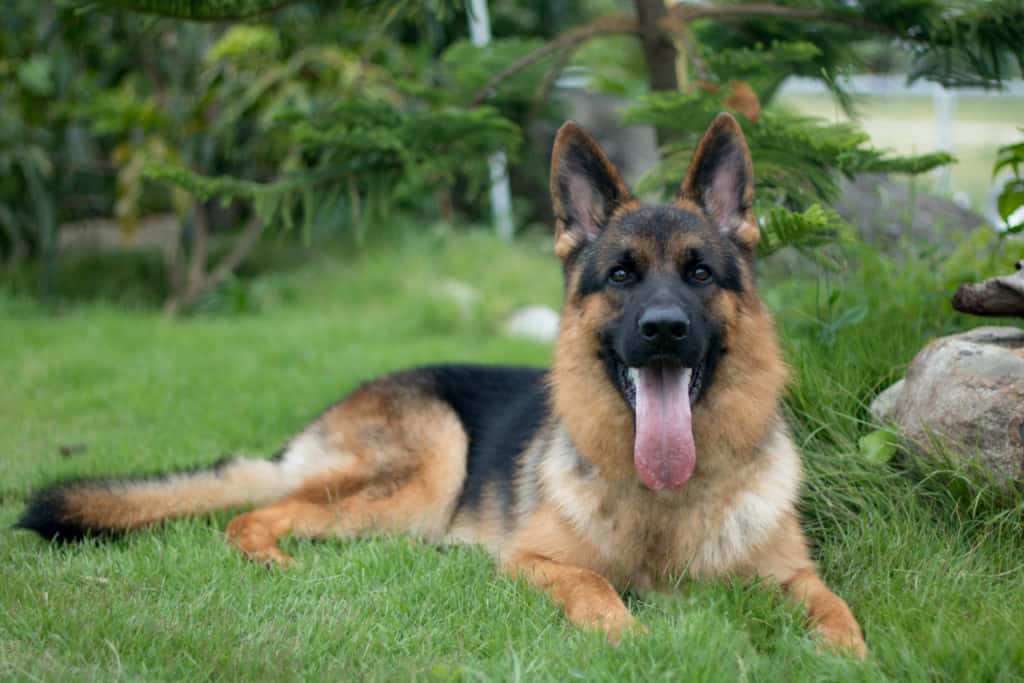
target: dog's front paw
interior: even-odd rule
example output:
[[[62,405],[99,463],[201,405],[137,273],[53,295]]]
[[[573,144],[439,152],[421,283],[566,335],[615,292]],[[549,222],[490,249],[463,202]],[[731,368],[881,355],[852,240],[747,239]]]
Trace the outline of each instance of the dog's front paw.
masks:
[[[851,654],[861,659],[867,658],[867,648],[859,625],[852,615],[836,615],[831,618],[825,619],[818,623],[817,628],[824,640],[824,645],[830,650],[840,653]]]
[[[578,606],[568,612],[569,619],[575,624],[583,628],[603,631],[610,644],[618,644],[624,635],[628,633],[642,634],[647,632],[646,627],[639,623],[620,600],[616,605],[609,600],[609,604],[597,604],[591,603]]]
[[[647,633],[647,628],[639,622],[626,610],[622,613],[607,614],[602,621],[601,627],[604,632],[609,643],[617,645],[625,635],[642,635]]]

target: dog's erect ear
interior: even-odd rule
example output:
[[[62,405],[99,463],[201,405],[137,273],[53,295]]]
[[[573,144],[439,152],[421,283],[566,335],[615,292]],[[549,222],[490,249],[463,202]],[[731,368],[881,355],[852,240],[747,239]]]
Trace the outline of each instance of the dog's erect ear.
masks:
[[[550,182],[554,213],[557,221],[556,254],[564,259],[579,245],[598,236],[616,209],[633,199],[617,170],[591,136],[574,122],[567,122],[558,131],[553,149]]]
[[[742,246],[752,251],[757,243],[760,233],[752,208],[754,193],[753,167],[746,141],[738,122],[729,114],[721,113],[715,119],[705,133],[695,153],[688,172],[677,195],[678,199],[695,203],[703,209],[720,230]]]

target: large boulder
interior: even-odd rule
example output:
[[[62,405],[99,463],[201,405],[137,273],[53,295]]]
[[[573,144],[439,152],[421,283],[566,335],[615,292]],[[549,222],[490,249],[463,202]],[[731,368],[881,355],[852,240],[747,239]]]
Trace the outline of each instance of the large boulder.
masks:
[[[916,189],[907,181],[890,178],[884,174],[864,174],[856,175],[853,180],[841,178],[840,195],[833,208],[847,221],[858,228],[859,236],[867,242],[887,248],[895,246],[902,238],[917,244],[926,244],[932,247],[952,247],[957,241],[957,235],[963,236],[988,223],[984,216],[943,197]]]
[[[920,351],[911,363],[905,378],[880,394],[871,407],[872,413],[882,422],[893,424],[922,452],[937,458],[954,457],[982,465],[998,479],[1004,482],[1024,480],[1024,329],[1013,327],[981,327],[966,332],[937,339]]]

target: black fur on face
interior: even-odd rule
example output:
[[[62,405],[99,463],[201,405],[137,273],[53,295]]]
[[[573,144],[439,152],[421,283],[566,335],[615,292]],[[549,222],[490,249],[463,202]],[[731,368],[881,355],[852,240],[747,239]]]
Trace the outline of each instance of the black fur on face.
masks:
[[[760,231],[753,213],[753,168],[740,124],[728,114],[719,114],[706,131],[673,204],[641,208],[595,140],[575,124],[567,123],[558,132],[552,157],[551,192],[557,223],[556,243],[569,283],[574,273],[580,273],[577,288],[566,293],[580,302],[587,297],[602,296],[613,313],[598,333],[600,354],[611,379],[634,409],[636,369],[658,363],[691,369],[691,402],[698,400],[713,378],[715,366],[725,350],[724,323],[714,318],[712,301],[723,290],[742,291],[742,263],[751,266]]]
[[[691,401],[697,401],[713,379],[714,369],[724,350],[724,327],[709,310],[709,304],[719,289],[741,291],[738,247],[718,233],[703,216],[672,205],[640,208],[616,218],[600,236],[577,255],[582,272],[576,297],[602,296],[615,313],[599,332],[599,352],[610,378],[630,405],[635,407],[635,388],[629,370],[655,363],[666,363],[691,368]]]

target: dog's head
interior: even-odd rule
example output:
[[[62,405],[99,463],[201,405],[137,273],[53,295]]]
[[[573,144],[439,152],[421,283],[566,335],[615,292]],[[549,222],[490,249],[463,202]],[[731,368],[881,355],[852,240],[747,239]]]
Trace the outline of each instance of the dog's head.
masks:
[[[700,406],[711,398],[733,335],[754,332],[739,329],[744,314],[765,315],[753,286],[752,269],[759,228],[752,210],[753,176],[751,159],[742,131],[733,117],[721,113],[709,127],[672,204],[643,207],[632,195],[615,168],[594,140],[575,123],[566,123],[558,132],[552,159],[551,190],[557,223],[556,252],[562,260],[566,278],[566,297],[554,371],[556,411],[580,414],[573,438],[584,441],[599,425],[584,426],[588,407],[596,420],[615,422],[634,438],[631,447],[635,471],[648,489],[679,488],[691,477],[697,462],[694,420]],[[564,396],[567,384],[573,395]]]

